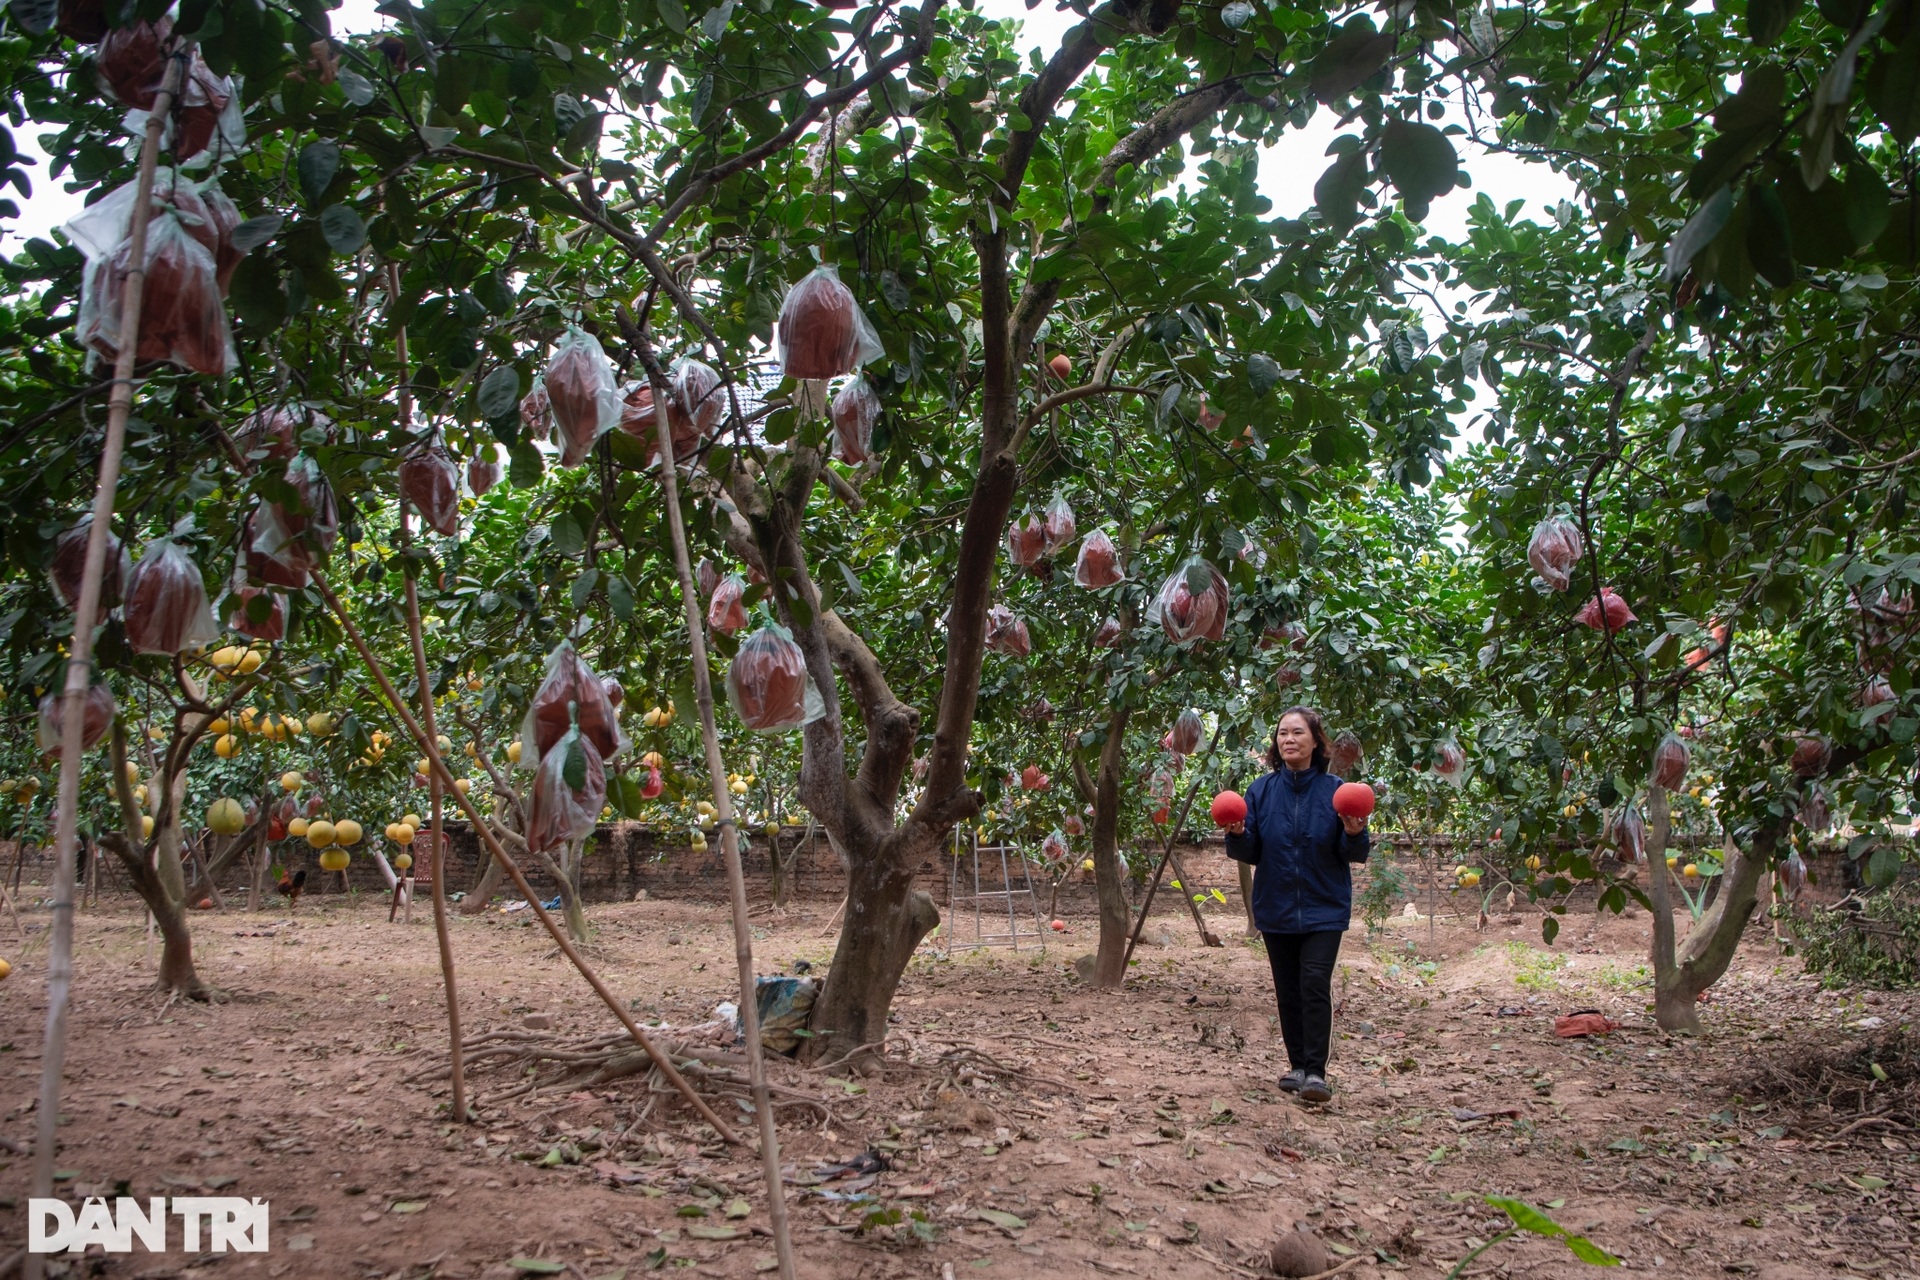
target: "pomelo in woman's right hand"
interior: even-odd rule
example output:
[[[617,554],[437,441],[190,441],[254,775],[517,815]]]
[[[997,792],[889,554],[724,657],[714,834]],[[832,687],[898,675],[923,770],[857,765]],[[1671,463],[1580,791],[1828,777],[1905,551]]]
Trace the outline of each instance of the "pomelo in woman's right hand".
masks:
[[[1332,802],[1336,814],[1344,818],[1366,818],[1373,812],[1375,807],[1375,793],[1367,783],[1347,782],[1338,787],[1333,795]]]
[[[1214,797],[1211,807],[1211,816],[1216,825],[1224,828],[1244,822],[1247,814],[1247,808],[1244,798],[1238,793],[1231,790],[1224,790]]]

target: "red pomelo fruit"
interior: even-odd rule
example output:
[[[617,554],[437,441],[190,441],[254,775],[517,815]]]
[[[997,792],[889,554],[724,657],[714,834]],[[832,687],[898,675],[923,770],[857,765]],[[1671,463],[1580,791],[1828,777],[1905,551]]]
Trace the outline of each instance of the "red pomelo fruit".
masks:
[[[1247,813],[1247,806],[1242,796],[1228,789],[1217,794],[1212,801],[1211,812],[1214,823],[1218,826],[1224,827],[1243,822]]]
[[[1375,807],[1375,793],[1368,784],[1348,781],[1335,790],[1332,802],[1335,813],[1342,817],[1364,818],[1371,814]]]

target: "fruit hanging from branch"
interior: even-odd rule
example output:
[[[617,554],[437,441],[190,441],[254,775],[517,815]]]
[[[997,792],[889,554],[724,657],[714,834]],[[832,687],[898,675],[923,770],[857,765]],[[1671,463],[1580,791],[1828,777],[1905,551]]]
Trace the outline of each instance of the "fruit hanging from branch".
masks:
[[[1577,526],[1564,516],[1551,516],[1541,521],[1534,529],[1527,552],[1529,562],[1544,585],[1553,592],[1564,592],[1570,587],[1572,566],[1583,556],[1584,543]]]
[[[1609,635],[1617,633],[1638,619],[1626,601],[1610,587],[1605,587],[1597,596],[1589,598],[1575,616],[1575,622],[1593,629],[1604,629]]]
[[[776,343],[783,377],[810,380],[824,380],[852,374],[885,352],[881,342],[848,287],[840,279],[836,265],[822,264],[789,289],[778,314]]]

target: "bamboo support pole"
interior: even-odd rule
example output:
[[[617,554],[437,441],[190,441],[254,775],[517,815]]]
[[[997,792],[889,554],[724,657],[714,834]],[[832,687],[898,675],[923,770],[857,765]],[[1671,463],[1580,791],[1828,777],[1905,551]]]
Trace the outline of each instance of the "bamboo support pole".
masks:
[[[1169,863],[1174,861],[1177,874],[1183,886],[1183,895],[1192,913],[1205,945],[1219,945],[1218,941],[1206,928],[1198,909],[1185,887],[1192,883],[1178,866],[1174,851],[1174,845],[1188,815],[1200,787],[1204,773],[1204,767],[1196,772],[1194,781],[1189,787],[1179,813],[1170,826],[1162,856],[1152,879],[1130,938],[1123,962],[1122,981],[1151,910],[1158,886]],[[1218,722],[1201,764],[1211,759],[1218,742],[1222,726]]]
[[[105,436],[98,472],[63,696],[62,751],[56,801],[55,869],[48,969],[48,1007],[37,1116],[36,1140],[29,1195],[42,1198],[52,1195],[72,974],[72,943],[78,810],[84,717],[83,701],[92,679],[93,634],[98,617],[107,546],[131,407],[133,378],[146,274],[146,245],[160,135],[185,75],[185,45],[174,50],[143,134],[129,234],[129,269],[122,288],[120,322]],[[26,1256],[25,1280],[39,1280],[43,1270],[40,1255]]]
[[[560,949],[667,1080],[726,1143],[741,1144],[740,1136],[714,1112],[668,1057],[654,1044],[572,943],[565,930],[546,911],[519,866],[487,826],[473,800],[453,787],[453,780],[433,737],[427,736],[332,589],[324,573],[315,570],[312,581],[401,722],[429,762],[433,776],[438,777],[446,793],[453,795],[492,857],[498,860]]]
[[[434,921],[445,994],[450,1046],[451,1108],[455,1124],[468,1122],[460,1013],[445,891],[445,842],[443,833],[442,784],[437,770],[430,778],[430,848],[428,852]],[[403,572],[406,616],[424,731],[437,748],[438,734],[428,667],[425,654],[415,575]],[[399,418],[404,427],[412,426],[413,402],[407,379],[408,353],[406,328],[402,326],[396,332],[396,350],[400,369]],[[402,497],[398,512],[400,539],[404,546],[410,540],[407,503]],[[400,888],[410,924],[413,878],[410,871]],[[399,268],[389,265],[389,287],[398,294]]]
[[[762,1160],[780,1280],[795,1280],[795,1266],[785,1204],[778,1135],[766,1075],[760,1028],[749,910],[735,814],[719,744],[701,607],[695,588],[688,542],[680,509],[676,464],[668,413],[668,390],[657,369],[650,370],[654,385],[655,420],[662,488],[687,630],[697,708],[730,891],[736,955],[741,993],[739,1006],[756,1120],[760,1131]]]

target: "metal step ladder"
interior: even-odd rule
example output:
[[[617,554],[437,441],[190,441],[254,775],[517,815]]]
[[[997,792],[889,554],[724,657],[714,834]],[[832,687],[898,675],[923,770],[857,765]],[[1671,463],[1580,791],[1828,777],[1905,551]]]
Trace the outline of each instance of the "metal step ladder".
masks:
[[[1033,884],[1030,859],[1017,844],[980,845],[977,826],[970,823],[965,826],[964,846],[961,828],[954,828],[947,909],[943,932],[944,952],[984,947],[1035,948],[1045,951],[1047,932]],[[970,863],[972,893],[962,893],[962,862]],[[1022,932],[1021,917],[1030,916],[1032,925]],[[999,874],[996,887],[992,872],[997,862]],[[983,882],[983,859],[987,875]],[[1018,884],[1013,872],[1020,871]],[[1005,928],[999,927],[1004,914]]]

